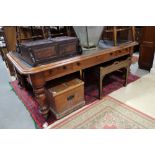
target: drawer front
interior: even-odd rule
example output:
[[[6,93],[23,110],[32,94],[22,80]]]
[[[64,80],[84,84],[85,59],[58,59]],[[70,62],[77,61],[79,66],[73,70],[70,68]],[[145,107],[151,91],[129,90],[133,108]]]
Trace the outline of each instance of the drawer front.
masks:
[[[110,60],[116,58],[121,57],[121,56],[129,54],[129,49],[127,48],[128,49],[118,50],[114,52],[110,52],[109,54],[109,58]]]
[[[104,55],[97,56],[89,59],[80,61],[73,64],[73,69],[76,70],[84,69],[89,67],[93,67],[92,66],[100,64],[113,59],[129,54],[129,50],[128,49],[124,49],[126,50],[111,52],[112,53],[107,53]]]
[[[47,81],[50,80],[66,75],[80,70],[83,69],[91,67],[102,63],[119,57],[129,54],[129,50],[127,49],[124,50],[111,52],[112,53],[105,53],[105,54],[94,57],[93,57],[86,59],[70,63],[71,64],[66,64],[66,65],[55,68],[48,71],[46,71],[44,72],[45,78]]]
[[[73,64],[67,64],[69,65],[65,65],[49,70],[48,70],[44,72],[44,76],[47,82],[48,81],[54,79],[58,77],[60,77],[69,73],[70,73],[74,71],[73,66]]]

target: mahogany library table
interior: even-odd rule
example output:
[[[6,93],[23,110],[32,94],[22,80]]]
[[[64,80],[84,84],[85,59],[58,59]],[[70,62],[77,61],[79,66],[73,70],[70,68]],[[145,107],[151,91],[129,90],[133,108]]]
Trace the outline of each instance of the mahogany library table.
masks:
[[[97,49],[89,51],[84,51],[82,55],[75,56],[70,58],[68,58],[54,62],[49,63],[34,67],[33,67],[29,65],[19,58],[17,52],[9,52],[7,55],[8,59],[10,60],[13,65],[17,75],[18,79],[21,83],[22,84],[24,85],[24,78],[26,77],[30,83],[33,89],[34,94],[39,104],[39,109],[42,114],[46,119],[47,117],[50,109],[48,105],[47,100],[45,93],[45,83],[49,81],[78,71],[82,71],[84,69],[98,65],[108,61],[113,60],[117,58],[122,57],[126,55],[132,56],[134,46],[137,45],[137,42],[128,42],[122,44],[105,49]]]

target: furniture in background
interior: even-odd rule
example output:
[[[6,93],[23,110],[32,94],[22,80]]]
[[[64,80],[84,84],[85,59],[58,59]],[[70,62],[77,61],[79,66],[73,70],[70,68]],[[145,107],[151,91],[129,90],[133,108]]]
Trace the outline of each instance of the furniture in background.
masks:
[[[155,26],[144,26],[142,29],[142,34],[140,44],[139,59],[139,68],[142,69],[148,70],[149,70],[149,72],[152,67],[154,58],[155,44]]]
[[[20,43],[30,41],[36,40],[43,39],[48,37],[47,30],[47,28],[43,26],[16,26],[16,37],[17,43]]]
[[[0,55],[1,55],[3,60],[4,60],[3,56],[4,58],[2,51],[2,47],[3,49],[6,45],[4,39],[2,27],[0,27]]]
[[[102,96],[104,92],[103,91],[102,92],[103,88],[102,82],[104,78],[106,75],[115,71],[117,71],[121,69],[122,69],[122,70],[124,74],[125,81],[123,85],[126,86],[127,84],[128,74],[130,69],[131,61],[131,55],[127,55],[129,56],[125,56],[125,58],[121,57],[123,58],[119,58],[110,62],[107,63],[109,64],[101,65],[99,68],[99,99],[102,99]]]
[[[61,36],[68,36],[73,35],[73,28],[70,26],[16,26],[17,35],[17,39],[21,44],[21,42],[30,41],[41,39],[53,38]]]
[[[7,32],[6,31],[5,27],[2,27],[1,32],[1,36],[4,38],[5,46],[1,47],[1,52],[2,58],[5,63],[7,68],[9,69],[10,73],[11,76],[15,75],[14,72],[13,66],[8,59],[6,55],[8,53],[8,49],[10,49],[14,47],[12,45],[14,44],[10,44],[8,47],[8,41],[7,43],[8,39],[11,43],[14,39],[12,35],[13,31],[12,27],[11,29],[9,28]],[[7,39],[6,37],[7,34]],[[6,35],[4,34],[6,33]]]
[[[104,29],[104,31],[102,37],[104,39],[113,41],[114,46],[118,46],[117,45],[119,41],[123,41],[125,42],[130,40],[131,41],[135,41],[135,27],[133,26],[106,26]]]
[[[135,26],[135,41],[138,42],[138,46],[137,44],[134,48],[134,52],[139,52],[140,48],[141,40],[142,35],[141,37],[142,33],[142,28],[144,27],[140,26]]]

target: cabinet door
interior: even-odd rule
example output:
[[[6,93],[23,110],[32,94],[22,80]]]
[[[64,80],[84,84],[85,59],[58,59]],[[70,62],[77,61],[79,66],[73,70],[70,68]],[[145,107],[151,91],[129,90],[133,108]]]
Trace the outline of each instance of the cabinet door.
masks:
[[[143,27],[141,42],[140,48],[139,63],[139,68],[149,70],[152,68],[154,56],[155,46],[155,27],[153,26],[145,26],[147,27]]]
[[[150,70],[152,67],[154,56],[154,48],[153,43],[149,43],[149,42],[145,44],[142,44],[140,47],[140,51],[139,64],[139,68],[147,70]],[[149,45],[152,44],[152,46]]]

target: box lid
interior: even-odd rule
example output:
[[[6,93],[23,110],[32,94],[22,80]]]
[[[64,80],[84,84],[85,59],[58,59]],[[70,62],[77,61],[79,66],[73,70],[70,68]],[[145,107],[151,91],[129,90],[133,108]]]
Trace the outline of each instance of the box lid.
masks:
[[[62,43],[66,43],[74,41],[78,40],[77,39],[77,37],[63,36],[59,36],[61,37],[56,37],[51,39],[55,42]]]
[[[48,90],[53,96],[60,95],[60,94],[75,88],[79,86],[84,84],[84,82],[77,78],[75,79],[69,80],[65,80],[65,81],[55,85],[54,86],[49,88]]]
[[[77,38],[76,37],[62,36],[60,37],[45,39],[37,40],[33,41],[29,41],[21,43],[21,46],[31,47],[40,45],[44,45],[51,44],[52,42],[52,44],[67,43],[77,40]]]
[[[49,39],[42,39],[40,40],[30,41],[21,43],[21,46],[31,47],[41,45],[50,44],[55,42]]]

